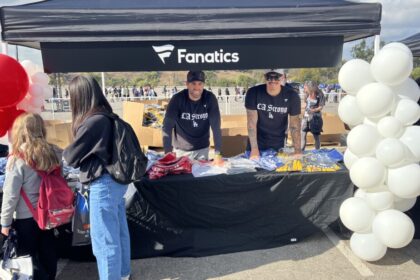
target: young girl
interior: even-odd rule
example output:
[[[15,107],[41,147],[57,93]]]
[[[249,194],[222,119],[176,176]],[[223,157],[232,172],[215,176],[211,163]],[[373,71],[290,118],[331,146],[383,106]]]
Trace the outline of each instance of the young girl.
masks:
[[[112,113],[112,109],[105,97],[98,83],[91,77],[77,76],[71,81],[69,86],[73,125],[74,142],[64,150],[64,158],[69,165],[80,169],[80,181],[90,186],[90,216],[92,247],[97,263],[100,279],[105,280],[129,279],[130,270],[130,241],[126,217],[124,195],[128,186],[117,183],[106,171],[104,164],[109,162],[112,156],[113,128],[112,120],[106,115]]]
[[[19,116],[15,121],[12,130],[12,153],[8,160],[6,168],[6,176],[3,189],[3,201],[1,215],[1,233],[7,236],[11,227],[16,229],[18,240],[18,256],[29,254],[32,258],[34,270],[34,279],[55,279],[57,267],[57,261],[55,245],[55,239],[53,230],[41,230],[38,226],[25,202],[21,196],[20,192],[22,188],[35,208],[39,197],[39,190],[41,179],[35,170],[49,171],[60,165],[61,154],[58,148],[46,142],[46,132],[42,118],[36,114],[26,113]]]

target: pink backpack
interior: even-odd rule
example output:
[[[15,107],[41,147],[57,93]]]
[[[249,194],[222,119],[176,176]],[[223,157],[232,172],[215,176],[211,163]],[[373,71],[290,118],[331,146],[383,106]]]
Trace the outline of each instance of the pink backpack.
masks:
[[[22,187],[21,194],[25,202],[32,214],[40,229],[45,230],[51,229],[70,222],[74,212],[74,194],[61,174],[60,167],[48,172],[36,170],[41,179],[38,202],[36,208],[33,207],[28,197]]]

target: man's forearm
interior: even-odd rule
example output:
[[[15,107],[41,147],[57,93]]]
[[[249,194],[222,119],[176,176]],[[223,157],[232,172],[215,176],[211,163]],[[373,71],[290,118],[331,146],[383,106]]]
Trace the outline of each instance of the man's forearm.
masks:
[[[257,134],[257,120],[258,116],[256,111],[247,110],[247,118],[248,122],[247,126],[248,130],[248,135],[250,143],[251,149],[258,149]]]
[[[290,118],[290,126],[289,130],[292,137],[293,144],[294,146],[295,152],[300,152],[301,150],[301,124],[299,116],[294,116]]]

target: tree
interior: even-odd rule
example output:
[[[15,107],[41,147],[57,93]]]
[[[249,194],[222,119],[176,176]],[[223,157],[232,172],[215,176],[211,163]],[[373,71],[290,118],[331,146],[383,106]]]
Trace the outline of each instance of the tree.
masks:
[[[415,67],[417,68],[414,68],[411,75],[414,80],[419,79],[420,77],[420,67]]]
[[[362,59],[370,63],[374,55],[374,44],[373,40],[369,47],[367,40],[363,39],[359,43],[352,47],[351,52],[353,58],[357,58]],[[381,48],[385,45],[385,41],[380,41],[380,48]]]
[[[236,82],[236,83],[238,86],[245,87],[253,86],[253,85],[257,84],[258,81],[254,78],[248,75],[241,74],[237,77]]]

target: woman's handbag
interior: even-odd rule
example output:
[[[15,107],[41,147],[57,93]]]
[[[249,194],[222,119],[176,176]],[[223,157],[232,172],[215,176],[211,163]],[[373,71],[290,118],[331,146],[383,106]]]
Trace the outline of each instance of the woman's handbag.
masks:
[[[323,125],[322,114],[319,112],[316,113],[315,112],[309,122],[309,129],[312,134],[319,134],[323,131],[322,129]]]

